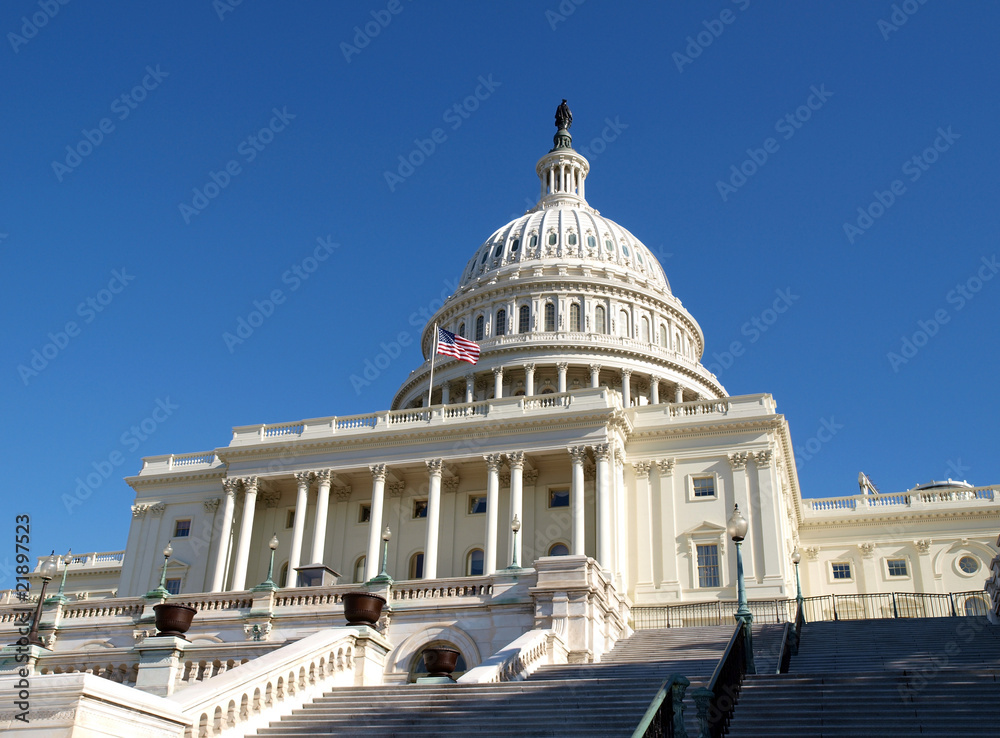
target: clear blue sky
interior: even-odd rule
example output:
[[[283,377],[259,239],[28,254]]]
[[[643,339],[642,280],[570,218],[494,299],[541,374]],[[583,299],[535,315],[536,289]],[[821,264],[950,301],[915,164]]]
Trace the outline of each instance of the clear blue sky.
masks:
[[[14,514],[32,515],[32,552],[112,550],[125,545],[133,493],[121,478],[139,471],[142,456],[207,450],[228,444],[231,426],[381,410],[420,357],[413,343],[366,387],[350,382],[398,335],[417,336],[410,317],[446,293],[479,243],[535,200],[535,162],[551,145],[553,111],[564,96],[574,110],[574,142],[592,158],[587,199],[657,252],[676,293],[700,323],[706,337],[706,359],[731,394],[771,392],[790,421],[805,496],[854,495],[858,470],[864,470],[887,492],[950,476],[981,484],[999,483],[997,374],[1000,277],[989,264],[1000,254],[997,3],[903,2],[893,21],[893,3],[762,3],[462,2],[243,2],[220,16],[221,1],[67,3],[51,19],[37,0],[9,0],[0,9],[3,121],[0,143],[0,271],[3,275],[2,434],[7,541],[0,563],[13,559]],[[285,299],[241,344],[224,340],[275,289]],[[68,512],[63,500],[89,474],[108,472],[83,503]],[[437,130],[434,151],[401,177],[399,163]],[[326,238],[337,245],[306,279],[295,276]]]

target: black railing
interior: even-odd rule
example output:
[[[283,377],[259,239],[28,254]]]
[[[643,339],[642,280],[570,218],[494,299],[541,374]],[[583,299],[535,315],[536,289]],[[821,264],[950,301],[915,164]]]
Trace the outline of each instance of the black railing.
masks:
[[[989,607],[989,597],[983,590],[948,594],[916,593],[896,593],[829,595],[802,598],[802,615],[804,622],[840,620],[968,616],[985,616]],[[635,630],[659,628],[727,625],[733,622],[738,603],[734,599],[653,607],[643,606],[632,608],[633,626]],[[748,603],[756,624],[770,624],[795,621],[798,617],[796,599],[777,599],[773,600],[753,600]]]
[[[681,676],[672,675],[662,686],[648,707],[642,719],[633,733],[633,738],[670,738],[687,736],[683,724],[683,704],[684,694],[691,681]]]
[[[726,734],[737,701],[747,666],[747,651],[746,628],[738,623],[705,691],[697,690],[693,693],[699,709],[699,719],[702,725],[702,735],[706,732],[713,738],[719,738]]]

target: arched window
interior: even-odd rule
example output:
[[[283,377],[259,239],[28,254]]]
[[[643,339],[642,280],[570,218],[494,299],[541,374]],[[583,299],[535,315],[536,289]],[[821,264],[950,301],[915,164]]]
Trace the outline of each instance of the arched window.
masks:
[[[680,352],[681,348],[681,341],[679,332],[675,332],[675,338],[673,348],[674,352]]]
[[[360,583],[364,581],[364,574],[365,570],[366,556],[363,555],[357,559],[354,565],[354,576],[353,581],[356,583]]]
[[[464,322],[461,322],[458,328],[458,335],[462,337],[466,337],[466,326]]]
[[[501,336],[506,334],[506,328],[507,318],[505,309],[501,308],[496,312],[494,335]]]
[[[607,329],[606,312],[604,307],[600,305],[595,307],[595,332],[601,334],[607,333]]]
[[[485,325],[483,316],[478,316],[476,320],[475,329],[475,340],[479,341],[483,340],[484,336],[484,325]]]
[[[569,245],[576,245],[577,243],[577,235],[574,233],[570,233],[568,236],[568,241]]]
[[[619,314],[618,329],[618,334],[624,337],[628,337],[631,335],[629,323],[629,316],[626,310],[622,309]]]
[[[666,325],[661,323],[659,333],[659,339],[661,347],[668,348],[668,342],[669,336],[668,331]]]
[[[569,555],[569,547],[562,543],[554,543],[550,548],[548,554],[550,556],[564,556]]]
[[[477,548],[469,552],[466,562],[466,576],[482,576],[484,572],[484,550]]]
[[[521,333],[527,333],[530,329],[530,307],[527,305],[522,305],[519,309],[518,332]]]
[[[409,579],[419,579],[423,577],[424,565],[424,552],[417,552],[410,558],[409,569]]]
[[[577,332],[581,331],[581,317],[580,306],[577,302],[570,305],[569,322],[569,330],[572,331]]]
[[[649,320],[646,316],[642,316],[640,326],[641,324],[641,340],[647,343],[651,342],[650,341],[650,324]]]
[[[289,567],[289,563],[285,562],[280,569],[279,582],[278,584],[279,588],[283,588],[287,586],[288,575]]]
[[[544,309],[544,330],[547,332],[553,332],[556,330],[555,305],[553,302],[546,302]]]

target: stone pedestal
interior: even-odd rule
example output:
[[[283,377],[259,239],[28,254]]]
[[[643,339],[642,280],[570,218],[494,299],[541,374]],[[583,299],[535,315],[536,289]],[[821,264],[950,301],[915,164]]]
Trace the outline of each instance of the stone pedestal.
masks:
[[[139,654],[139,665],[136,683],[136,688],[152,694],[165,697],[172,693],[182,666],[183,651],[190,643],[184,639],[173,636],[154,636],[146,639],[133,649]]]

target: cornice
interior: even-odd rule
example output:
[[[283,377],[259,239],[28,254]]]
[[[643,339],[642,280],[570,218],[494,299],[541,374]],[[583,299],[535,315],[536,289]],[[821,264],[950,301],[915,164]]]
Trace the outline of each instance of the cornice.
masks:
[[[124,481],[137,492],[140,487],[152,486],[162,483],[192,482],[224,479],[227,475],[229,469],[224,465],[223,467],[209,470],[181,471],[173,471],[162,474],[142,476],[138,475],[125,477]]]
[[[897,513],[887,513],[877,517],[870,515],[863,515],[853,518],[844,517],[816,518],[806,517],[800,524],[800,530],[806,530],[822,528],[871,527],[881,527],[887,522],[900,522],[911,523],[922,521],[960,518],[973,521],[990,522],[1000,519],[1000,508],[992,510],[916,510],[908,507]]]

